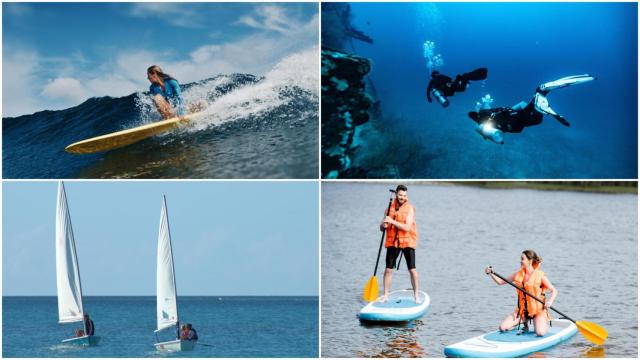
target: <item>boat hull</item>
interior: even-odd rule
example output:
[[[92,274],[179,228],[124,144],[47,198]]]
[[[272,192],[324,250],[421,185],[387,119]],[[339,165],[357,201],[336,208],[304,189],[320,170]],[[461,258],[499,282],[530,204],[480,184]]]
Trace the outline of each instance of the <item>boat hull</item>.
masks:
[[[97,346],[101,338],[100,336],[94,336],[96,335],[93,336],[84,336],[67,339],[62,341],[63,344],[71,345],[84,346]]]
[[[577,326],[568,320],[562,319],[552,320],[552,326],[544,337],[539,337],[532,331],[518,335],[518,330],[513,330],[506,332],[500,332],[496,331],[476,337],[445,347],[444,354],[449,357],[501,358],[516,357],[526,355],[530,353],[547,349],[552,347],[572,337],[577,333]]]
[[[173,352],[186,351],[193,350],[197,341],[191,340],[173,340],[171,341],[161,342],[155,344],[156,349],[160,351],[166,351]]]

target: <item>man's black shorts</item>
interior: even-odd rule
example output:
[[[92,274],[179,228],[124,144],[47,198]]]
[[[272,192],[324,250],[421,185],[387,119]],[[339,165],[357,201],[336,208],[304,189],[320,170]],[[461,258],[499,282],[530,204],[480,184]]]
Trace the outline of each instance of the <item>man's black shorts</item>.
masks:
[[[396,267],[396,260],[401,250],[402,250],[407,266],[408,270],[415,269],[415,249],[407,247],[401,249],[394,247],[388,247],[386,254],[386,268],[392,269]]]

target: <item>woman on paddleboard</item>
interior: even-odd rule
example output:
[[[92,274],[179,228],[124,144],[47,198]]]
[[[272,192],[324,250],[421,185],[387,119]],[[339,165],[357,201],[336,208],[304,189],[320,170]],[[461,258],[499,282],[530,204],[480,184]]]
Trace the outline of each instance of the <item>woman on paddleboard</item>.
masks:
[[[176,79],[167,74],[157,65],[152,65],[147,70],[147,79],[151,82],[150,91],[155,105],[158,110],[165,120],[173,117],[185,115],[185,107],[181,92],[180,86]]]
[[[544,301],[544,305],[517,289],[518,302],[515,311],[506,317],[499,326],[500,331],[508,331],[522,323],[527,330],[529,322],[533,322],[536,334],[539,336],[544,336],[548,330],[550,317],[547,310],[552,306],[558,292],[540,269],[541,258],[532,250],[524,250],[521,255],[519,270],[507,278],[518,286],[523,288],[531,294]],[[485,271],[499,286],[508,283],[493,274],[491,267],[487,267]],[[544,292],[550,292],[551,296],[547,299]]]

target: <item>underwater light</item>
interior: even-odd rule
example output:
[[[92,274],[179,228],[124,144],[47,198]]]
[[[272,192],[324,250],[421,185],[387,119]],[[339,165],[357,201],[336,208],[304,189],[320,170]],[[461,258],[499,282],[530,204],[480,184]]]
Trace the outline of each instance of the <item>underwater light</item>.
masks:
[[[495,130],[495,128],[492,122],[489,120],[479,126],[485,127],[484,128],[485,131],[490,131]]]
[[[495,128],[493,123],[490,119],[478,125],[476,130],[485,140],[489,140],[497,144],[504,144],[504,140],[503,133],[501,130]]]

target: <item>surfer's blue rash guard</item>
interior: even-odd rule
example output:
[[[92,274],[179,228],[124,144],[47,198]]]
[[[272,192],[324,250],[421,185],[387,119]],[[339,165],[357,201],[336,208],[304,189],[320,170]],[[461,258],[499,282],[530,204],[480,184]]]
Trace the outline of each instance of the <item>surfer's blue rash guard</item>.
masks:
[[[163,92],[161,87],[156,84],[151,84],[150,89],[150,93],[154,96],[158,94],[162,95],[171,105],[173,107],[177,110],[177,114],[181,116],[185,115],[184,103],[182,98],[181,93],[180,87],[178,83],[175,79],[166,79],[165,82],[165,91]]]

